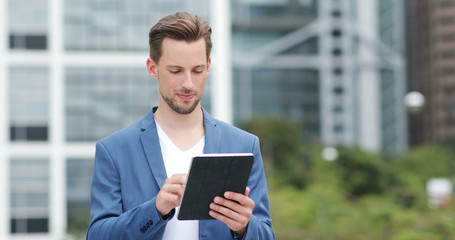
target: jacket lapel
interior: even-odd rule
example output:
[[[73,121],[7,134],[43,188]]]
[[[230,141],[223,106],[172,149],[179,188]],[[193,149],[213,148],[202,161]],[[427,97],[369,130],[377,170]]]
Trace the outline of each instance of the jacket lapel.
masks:
[[[149,164],[149,166],[152,171],[154,177],[160,188],[162,187],[167,177],[158,136],[156,126],[153,115],[157,108],[156,107],[151,111],[149,112],[142,122],[141,129],[142,127],[142,132],[140,135],[141,143]]]
[[[220,149],[221,139],[221,132],[217,122],[211,115],[206,112],[204,108],[202,108],[204,117],[205,139],[204,153],[219,153]]]
[[[154,107],[144,118],[141,123],[142,133],[140,134],[141,144],[154,177],[160,188],[162,187],[167,177],[166,171],[162,154],[153,113],[156,111],[157,107]],[[204,117],[205,139],[204,153],[218,153],[220,149],[221,137],[221,132],[216,120],[202,108]]]

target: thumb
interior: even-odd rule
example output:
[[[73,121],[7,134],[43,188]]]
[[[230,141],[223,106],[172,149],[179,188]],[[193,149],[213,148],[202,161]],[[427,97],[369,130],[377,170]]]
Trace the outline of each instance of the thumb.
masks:
[[[248,187],[246,187],[245,194],[245,196],[248,196],[250,192],[250,188]]]

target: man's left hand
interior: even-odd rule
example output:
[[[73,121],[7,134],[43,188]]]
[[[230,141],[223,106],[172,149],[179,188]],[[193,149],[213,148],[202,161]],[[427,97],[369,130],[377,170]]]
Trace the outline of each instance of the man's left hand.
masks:
[[[210,204],[211,211],[209,213],[212,217],[223,222],[228,225],[229,228],[234,231],[241,236],[245,234],[250,219],[252,215],[253,209],[255,204],[253,200],[248,197],[250,189],[247,187],[244,195],[239,193],[231,192],[225,192],[224,198],[220,197],[215,197],[214,202]]]

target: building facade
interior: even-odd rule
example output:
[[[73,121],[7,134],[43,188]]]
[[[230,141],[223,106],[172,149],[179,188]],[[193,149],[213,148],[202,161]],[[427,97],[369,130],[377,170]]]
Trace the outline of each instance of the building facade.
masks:
[[[0,7],[0,114],[0,160],[1,164],[0,197],[0,239],[71,239],[70,234],[83,240],[89,217],[89,199],[95,141],[141,118],[151,106],[157,105],[157,82],[150,78],[146,70],[146,60],[148,56],[148,33],[151,26],[161,18],[178,10],[196,13],[205,19],[209,18],[208,1],[200,0],[197,4],[186,1],[173,0],[135,1],[107,0],[0,0]]]
[[[408,43],[408,56],[409,62],[408,66],[409,86],[410,90],[421,92],[425,98],[425,104],[421,111],[415,114],[410,116],[410,127],[409,131],[411,144],[436,143],[452,143],[455,139],[455,20],[455,2],[448,0],[437,0],[435,1],[407,1]]]
[[[176,11],[190,11],[213,23],[221,19],[212,1],[154,0],[0,0],[0,213],[0,239],[61,239],[84,238],[89,216],[89,199],[95,142],[107,135],[141,118],[151,106],[157,105],[157,84],[147,74],[145,63],[148,53],[148,31],[158,19]],[[403,47],[402,15],[403,7],[400,1],[358,0],[341,1],[325,0],[234,0],[223,2],[230,4],[229,27],[225,29],[214,28],[214,39],[218,39],[224,29],[228,34],[225,43],[214,42],[213,71],[210,75],[202,103],[207,110],[233,112],[222,119],[237,124],[255,117],[279,115],[300,123],[310,139],[329,145],[359,145],[370,151],[400,152],[407,147],[405,112],[401,102],[405,91]],[[227,78],[232,94],[222,97],[223,85],[218,86],[216,70],[228,65],[215,65],[225,59],[232,63],[232,83]],[[222,51],[232,48],[232,62],[229,54]],[[217,107],[223,100],[226,107]]]
[[[404,1],[390,1],[364,0],[333,1],[325,0],[275,1],[259,0],[255,1],[233,0],[233,33],[234,97],[235,120],[239,121],[265,115],[279,115],[298,122],[304,128],[308,138],[317,140],[326,145],[357,145],[367,150],[399,153],[407,148],[407,122],[403,97],[406,91],[405,39],[404,30]]]

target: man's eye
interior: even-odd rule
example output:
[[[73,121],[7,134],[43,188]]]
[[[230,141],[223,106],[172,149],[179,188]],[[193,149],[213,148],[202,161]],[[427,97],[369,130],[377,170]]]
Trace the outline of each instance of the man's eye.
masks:
[[[172,74],[176,74],[180,72],[179,70],[172,70],[170,71]]]

